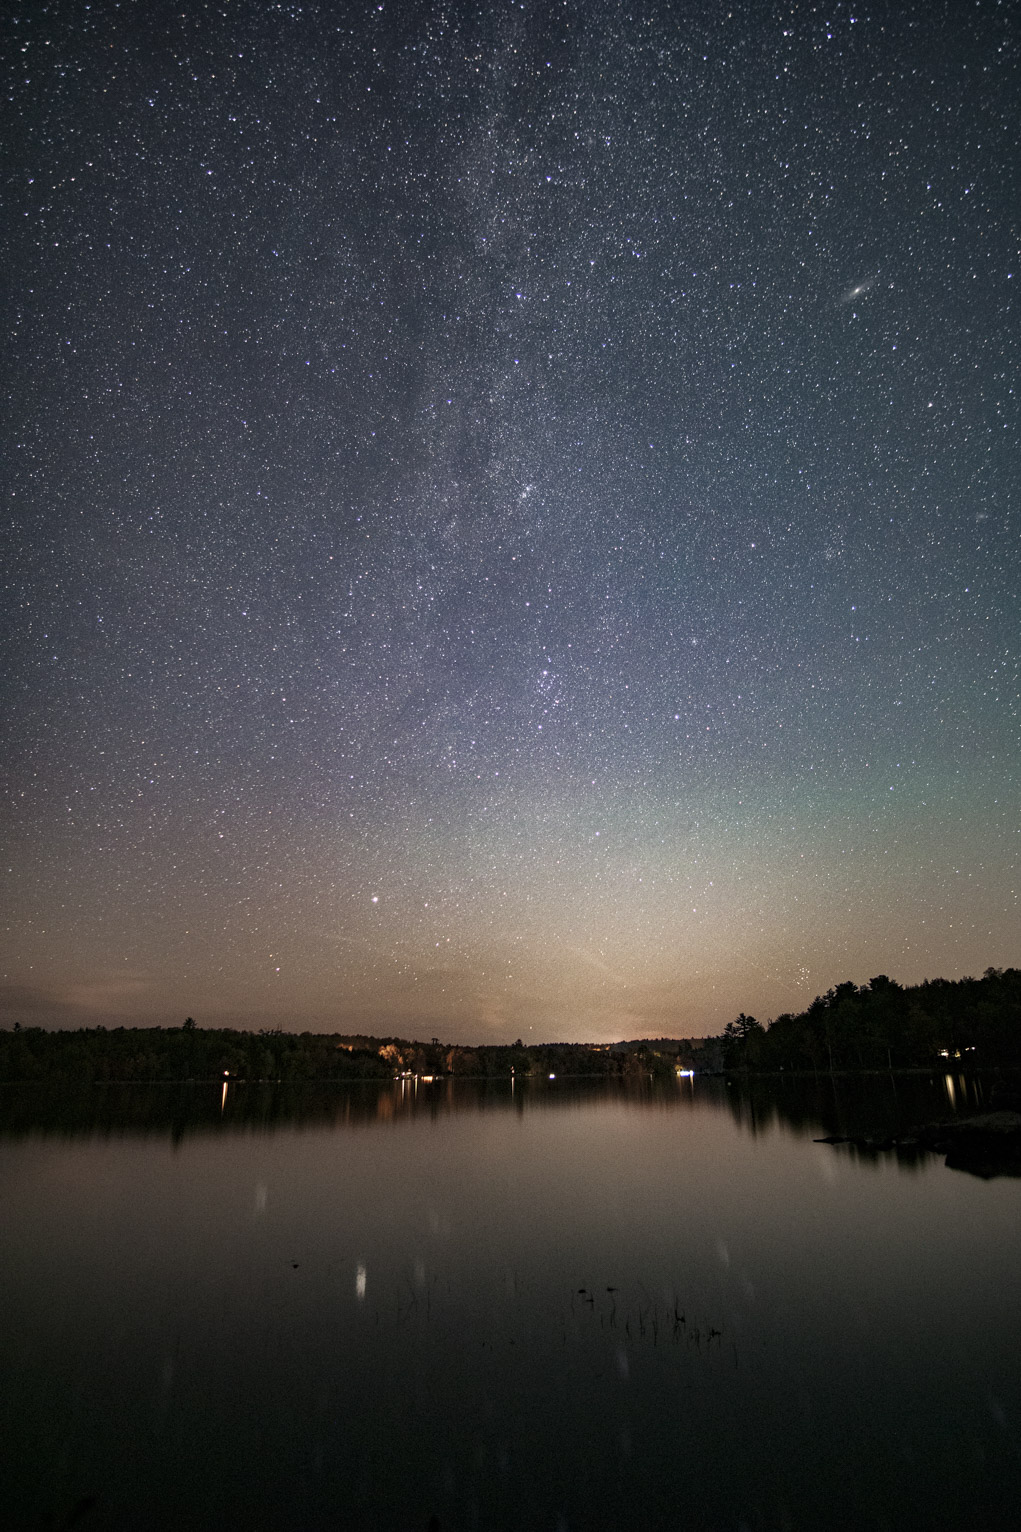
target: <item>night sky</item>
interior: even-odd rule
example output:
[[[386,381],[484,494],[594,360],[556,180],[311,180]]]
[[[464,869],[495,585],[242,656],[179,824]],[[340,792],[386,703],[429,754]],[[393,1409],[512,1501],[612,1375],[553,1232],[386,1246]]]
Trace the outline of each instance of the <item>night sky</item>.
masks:
[[[4,697],[6,1025],[221,1024],[423,1035],[468,1042],[705,1034],[745,1009],[766,1020],[845,979],[953,977],[1019,961],[1018,402],[1019,14],[1009,3],[782,4],[596,0],[215,5],[14,0],[4,13]]]

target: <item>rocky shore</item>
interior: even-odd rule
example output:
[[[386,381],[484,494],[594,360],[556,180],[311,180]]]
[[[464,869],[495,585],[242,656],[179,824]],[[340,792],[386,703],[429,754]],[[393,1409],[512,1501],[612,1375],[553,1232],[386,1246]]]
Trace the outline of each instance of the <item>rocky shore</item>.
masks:
[[[927,1151],[945,1154],[948,1168],[964,1170],[986,1178],[1005,1175],[1021,1176],[1021,1111],[1010,1108],[1001,1108],[963,1118],[926,1124],[899,1135],[881,1139],[864,1136],[853,1137],[830,1135],[814,1141],[835,1145],[848,1144],[866,1151]]]

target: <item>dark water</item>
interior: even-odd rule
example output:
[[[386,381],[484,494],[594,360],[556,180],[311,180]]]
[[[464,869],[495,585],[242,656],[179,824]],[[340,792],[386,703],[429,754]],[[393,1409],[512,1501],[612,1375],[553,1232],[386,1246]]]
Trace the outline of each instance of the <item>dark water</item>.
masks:
[[[947,1168],[939,1156],[872,1153],[812,1143],[821,1132],[883,1133],[980,1104],[981,1083],[939,1078],[795,1083],[746,1090],[717,1080],[625,1089],[566,1081],[484,1087],[465,1082],[287,1091],[250,1087],[130,1088],[69,1095],[9,1091],[0,1097],[0,1351],[4,1511],[12,1526],[106,1528],[550,1529],[851,1529],[1016,1528],[1021,1511],[1021,1179],[984,1179]]]

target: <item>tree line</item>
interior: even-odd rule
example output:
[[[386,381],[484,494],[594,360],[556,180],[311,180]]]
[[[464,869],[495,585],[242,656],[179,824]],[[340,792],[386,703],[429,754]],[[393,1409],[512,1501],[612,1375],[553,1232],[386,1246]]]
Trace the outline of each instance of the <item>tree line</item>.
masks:
[[[945,1058],[957,1067],[1021,1066],[1021,970],[989,968],[981,978],[937,979],[906,987],[881,974],[860,987],[849,980],[816,997],[803,1013],[781,1015],[764,1025],[744,1012],[717,1037],[698,1041],[659,1038],[606,1045],[556,1043],[466,1046],[342,1034],[202,1028],[190,1018],[179,1028],[94,1027],[64,1032],[22,1027],[0,1031],[0,1082],[175,1082],[223,1080],[295,1083],[344,1080],[385,1080],[404,1074],[470,1077],[480,1079],[565,1075],[620,1079],[672,1075],[678,1067],[709,1071],[844,1071],[929,1067]]]
[[[562,1074],[617,1078],[669,1073],[675,1070],[682,1044],[660,1040],[655,1044],[625,1043],[608,1047],[566,1044],[461,1047],[442,1043],[331,1034],[201,1028],[190,1018],[179,1028],[96,1027],[56,1032],[34,1027],[0,1031],[0,1082],[176,1082],[221,1080],[284,1083],[387,1079],[403,1074],[484,1078],[532,1077]]]
[[[834,1071],[926,1067],[947,1059],[956,1067],[1021,1066],[1021,970],[988,968],[981,978],[936,979],[905,987],[882,974],[860,987],[848,980],[814,999],[805,1012],[781,1015],[765,1025],[743,1013],[709,1043],[726,1071]]]

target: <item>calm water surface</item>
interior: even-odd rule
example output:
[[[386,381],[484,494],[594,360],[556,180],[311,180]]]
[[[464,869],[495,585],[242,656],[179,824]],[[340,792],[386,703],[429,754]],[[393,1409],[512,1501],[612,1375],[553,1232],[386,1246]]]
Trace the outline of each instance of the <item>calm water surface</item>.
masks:
[[[0,1098],[0,1321],[5,1504],[15,1527],[140,1528],[521,1529],[851,1529],[1016,1528],[1021,1496],[1021,1179],[983,1179],[947,1168],[939,1156],[873,1155],[812,1143],[821,1132],[883,1132],[978,1105],[981,1084],[939,1080],[797,1083],[750,1092],[717,1080],[623,1089],[561,1080],[511,1087],[445,1083],[285,1091],[254,1087],[110,1088],[69,1097],[9,1091]]]

